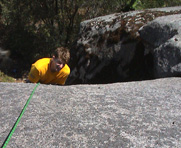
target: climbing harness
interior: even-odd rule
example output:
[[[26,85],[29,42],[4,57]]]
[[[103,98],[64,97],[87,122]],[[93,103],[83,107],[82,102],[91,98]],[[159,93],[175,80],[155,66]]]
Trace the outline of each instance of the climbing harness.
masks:
[[[14,133],[15,130],[23,115],[32,97],[36,89],[40,83],[37,83],[32,92],[29,98],[24,106],[24,107],[21,112],[18,118],[12,128],[10,132],[6,138],[2,146],[1,147],[1,148],[5,148],[9,142],[11,138],[13,133]]]

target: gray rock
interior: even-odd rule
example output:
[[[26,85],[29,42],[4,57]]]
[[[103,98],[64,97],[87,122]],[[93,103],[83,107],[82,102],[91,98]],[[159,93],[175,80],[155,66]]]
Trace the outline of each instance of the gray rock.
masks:
[[[12,65],[12,63],[11,65],[12,61],[9,56],[10,56],[10,51],[9,50],[5,50],[0,47],[0,70],[7,71],[5,70],[9,70]]]
[[[145,49],[147,52],[152,54],[154,59],[154,77],[157,78],[173,76],[181,76],[181,25],[181,14],[176,14],[178,15],[172,15],[161,17],[158,18],[144,26],[140,29],[140,36],[142,39],[145,45]]]
[[[71,72],[70,76],[67,81],[67,84],[89,83],[105,83],[118,82],[138,80],[149,79],[155,78],[153,72],[154,65],[154,60],[152,54],[144,54],[148,51],[146,50],[140,38],[139,30],[140,28],[158,17],[181,13],[181,7],[171,7],[167,8],[151,9],[140,11],[135,11],[124,13],[117,13],[105,16],[99,17],[81,22],[80,27],[80,34],[75,45],[71,51]],[[157,39],[161,36],[163,43],[168,38],[165,32],[159,32],[158,37],[153,40],[153,37],[147,33],[147,38],[151,38],[157,45]],[[167,28],[162,28],[162,30],[167,30]]]
[[[159,148],[164,148],[173,147],[177,148],[181,147],[181,114],[180,110],[181,104],[181,78],[167,78],[140,82],[118,83],[103,85],[82,85],[62,86],[46,85],[40,84],[37,88],[32,98],[7,147],[8,148],[73,148],[89,148],[96,147],[103,148],[107,147],[116,148],[138,148],[142,147]],[[18,83],[0,83],[0,146],[8,134],[14,123],[36,84]]]

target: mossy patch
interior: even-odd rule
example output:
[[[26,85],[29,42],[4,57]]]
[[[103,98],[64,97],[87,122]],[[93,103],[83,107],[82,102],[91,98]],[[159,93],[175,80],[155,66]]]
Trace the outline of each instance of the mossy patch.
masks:
[[[4,74],[4,73],[0,71],[0,82],[16,82],[16,79],[13,78]]]

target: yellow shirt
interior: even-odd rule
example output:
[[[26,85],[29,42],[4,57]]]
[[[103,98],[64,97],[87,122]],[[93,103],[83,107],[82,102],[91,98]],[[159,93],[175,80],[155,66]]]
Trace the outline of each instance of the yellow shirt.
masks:
[[[31,82],[35,83],[39,82],[45,84],[57,84],[64,85],[67,78],[70,73],[70,69],[68,65],[66,63],[65,65],[60,71],[56,72],[51,72],[50,69],[50,65],[49,67],[51,59],[52,58],[43,58],[41,59],[40,59],[33,64],[32,65],[28,78]]]

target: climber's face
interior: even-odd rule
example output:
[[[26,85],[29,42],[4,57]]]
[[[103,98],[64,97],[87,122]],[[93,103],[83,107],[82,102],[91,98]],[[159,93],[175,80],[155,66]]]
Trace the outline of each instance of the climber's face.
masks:
[[[53,55],[53,57],[50,64],[50,68],[51,72],[57,72],[61,70],[65,65],[65,64],[61,59],[55,58]]]

